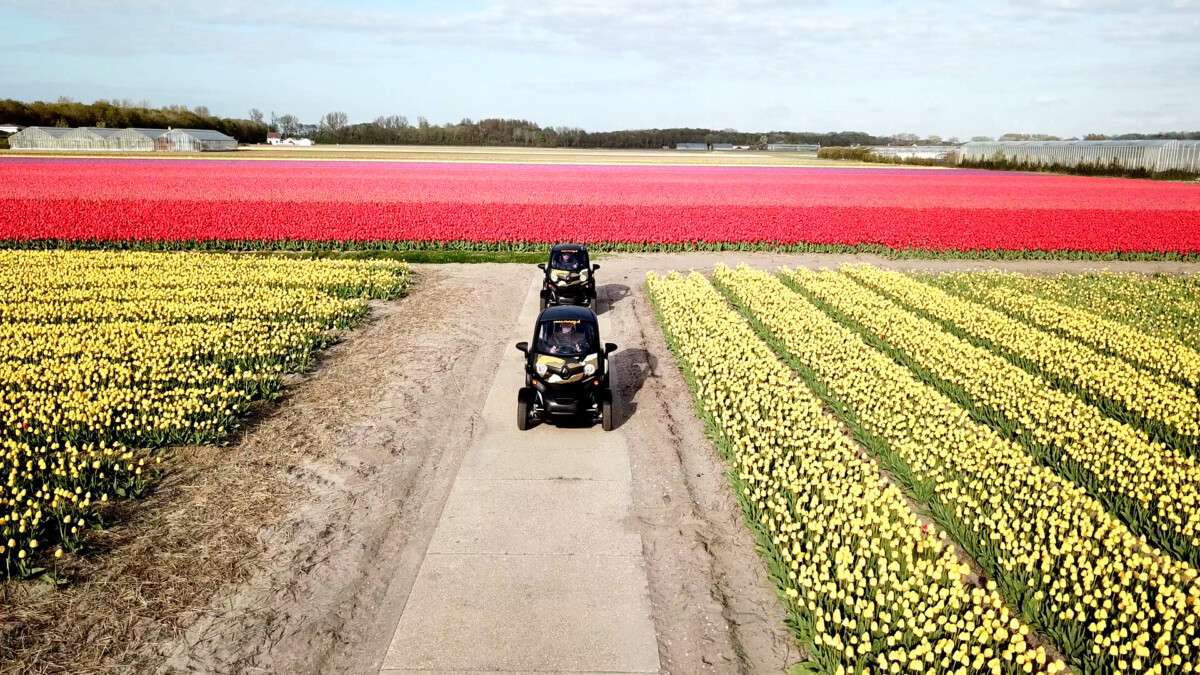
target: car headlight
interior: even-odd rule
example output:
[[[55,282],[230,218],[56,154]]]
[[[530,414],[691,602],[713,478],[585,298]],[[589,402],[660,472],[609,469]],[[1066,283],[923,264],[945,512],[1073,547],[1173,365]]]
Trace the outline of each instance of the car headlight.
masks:
[[[587,281],[589,275],[588,271],[585,270],[580,272],[580,279],[583,281]]]
[[[540,363],[536,365],[535,369],[538,375],[544,376],[548,370],[547,365],[543,363]]]
[[[589,363],[584,365],[584,373],[587,377],[593,375],[596,371],[596,365]]]

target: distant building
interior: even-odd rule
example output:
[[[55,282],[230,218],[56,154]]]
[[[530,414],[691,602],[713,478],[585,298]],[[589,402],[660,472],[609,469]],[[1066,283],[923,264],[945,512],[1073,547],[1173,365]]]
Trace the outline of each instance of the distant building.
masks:
[[[1003,160],[1013,164],[1032,166],[1049,165],[1076,166],[1080,164],[1110,166],[1114,164],[1126,169],[1144,169],[1150,171],[1176,170],[1194,172],[1200,171],[1200,140],[1132,140],[1128,141],[1022,141],[968,142],[959,149],[958,162]]]
[[[675,148],[678,150],[706,150],[710,149],[707,143],[676,143]]]
[[[73,128],[45,127],[28,127],[8,137],[11,149],[57,151],[178,152],[232,151],[237,149],[237,140],[218,131],[187,129],[116,129],[92,127]]]
[[[875,146],[870,149],[870,154],[882,157],[895,157],[903,159],[913,158],[942,160],[959,150],[959,146],[918,146],[914,145],[894,146],[889,144],[888,146]]]
[[[734,150],[735,146],[731,143],[713,143],[712,146],[712,150]]]
[[[267,143],[273,145],[277,145],[282,142],[282,138],[280,133],[276,132],[268,132],[266,137]]]
[[[314,145],[314,143],[311,139],[303,138],[287,138],[276,144],[278,145],[301,146],[305,147]]]
[[[792,152],[817,152],[820,148],[819,144],[775,143],[777,144],[768,144],[767,151]]]
[[[26,128],[22,126],[13,124],[0,124],[0,139],[8,137]]]

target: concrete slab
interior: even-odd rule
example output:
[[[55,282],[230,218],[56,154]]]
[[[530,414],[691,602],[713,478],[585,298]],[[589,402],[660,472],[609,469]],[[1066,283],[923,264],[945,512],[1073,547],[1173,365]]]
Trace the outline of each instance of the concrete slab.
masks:
[[[497,675],[500,670],[396,670],[391,668],[378,671],[380,675]],[[610,670],[602,671],[598,670],[505,670],[503,675],[624,675],[618,671]]]
[[[381,673],[557,672],[584,673],[654,673],[660,667],[640,535],[626,529],[631,507],[631,471],[625,435],[620,429],[607,433],[598,426],[570,429],[543,424],[523,433],[516,429],[516,395],[524,380],[522,354],[511,348],[505,351],[483,411],[484,425],[464,460],[383,662]],[[537,310],[539,279],[532,280],[511,342],[530,339]],[[609,332],[608,316],[600,314],[601,337]]]
[[[619,480],[627,482],[631,480],[630,462],[623,436],[610,433],[597,436],[594,429],[558,429],[548,426],[540,426],[524,433],[517,431],[514,422],[512,430],[504,429],[487,434],[465,454],[458,476],[467,479],[489,478],[494,479],[572,479],[610,481]]]
[[[381,671],[441,670],[446,671],[534,671],[652,673],[660,669],[644,565],[640,556],[450,555],[427,555]]]
[[[630,531],[623,525],[631,506],[630,486],[624,482],[564,480],[459,480],[454,486],[429,548],[430,553],[499,554],[579,554],[642,555],[641,535]]]

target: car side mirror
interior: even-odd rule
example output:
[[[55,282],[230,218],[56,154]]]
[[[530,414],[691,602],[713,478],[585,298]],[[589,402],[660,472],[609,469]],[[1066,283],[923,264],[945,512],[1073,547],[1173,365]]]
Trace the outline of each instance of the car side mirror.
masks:
[[[597,264],[593,264],[592,266],[592,270],[595,271],[599,269],[601,265]]]
[[[546,263],[538,263],[537,266],[540,269],[544,271],[546,268]]]
[[[614,352],[618,349],[618,345],[614,343],[605,343],[605,352],[606,354]]]
[[[528,352],[529,343],[524,341],[516,343],[515,347],[524,354]]]

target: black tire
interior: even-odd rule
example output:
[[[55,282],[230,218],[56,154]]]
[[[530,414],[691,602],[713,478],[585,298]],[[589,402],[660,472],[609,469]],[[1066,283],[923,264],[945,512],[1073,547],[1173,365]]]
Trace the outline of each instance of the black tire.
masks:
[[[517,418],[517,426],[520,431],[526,431],[529,427],[531,402],[526,390],[521,390],[518,395]]]
[[[546,296],[542,295],[539,302],[539,313],[547,309],[548,305],[548,300]]]
[[[602,395],[601,401],[602,427],[605,432],[612,431],[614,422],[613,409],[613,398],[611,392],[605,391]]]

